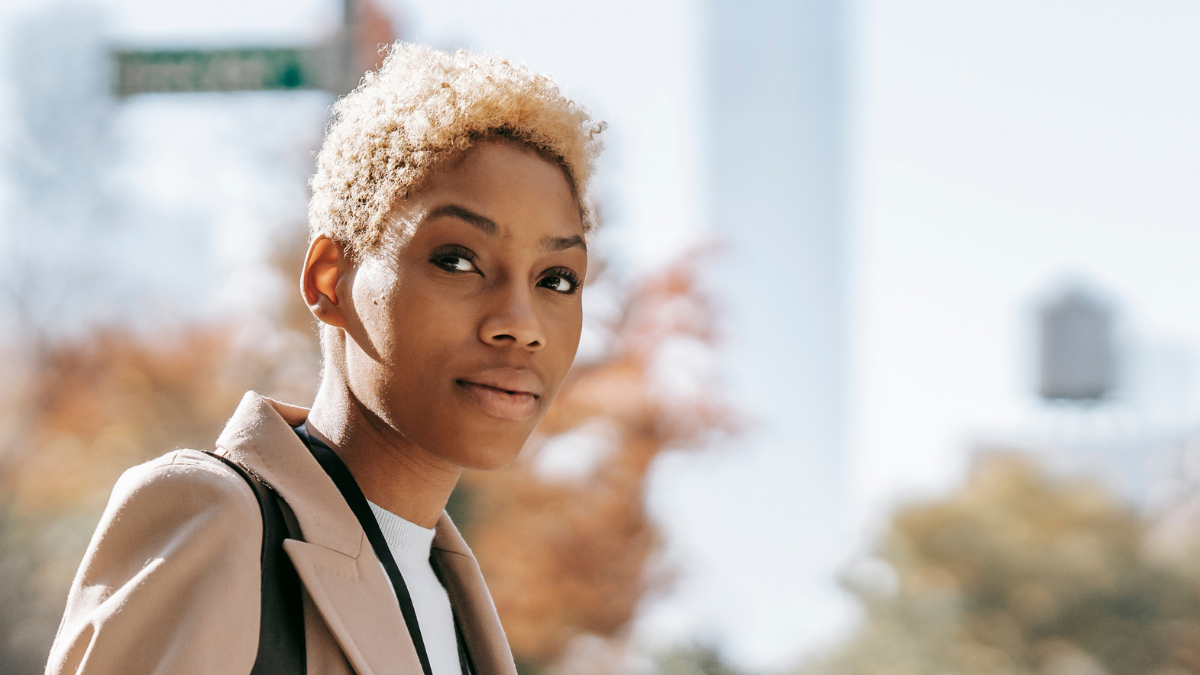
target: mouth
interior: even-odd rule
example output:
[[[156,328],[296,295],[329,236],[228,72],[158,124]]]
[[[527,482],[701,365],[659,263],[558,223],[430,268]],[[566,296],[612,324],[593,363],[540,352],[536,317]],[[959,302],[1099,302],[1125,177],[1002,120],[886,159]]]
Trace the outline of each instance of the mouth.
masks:
[[[454,384],[465,393],[468,399],[480,408],[482,412],[492,417],[504,420],[518,421],[528,418],[536,412],[540,403],[540,395],[524,389],[512,389],[474,381],[467,379],[457,379]]]

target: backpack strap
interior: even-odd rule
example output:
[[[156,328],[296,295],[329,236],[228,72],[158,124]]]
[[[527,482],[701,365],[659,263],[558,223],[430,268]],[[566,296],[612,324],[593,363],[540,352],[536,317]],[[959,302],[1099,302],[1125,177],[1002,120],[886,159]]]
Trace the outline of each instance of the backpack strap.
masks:
[[[299,578],[282,545],[286,538],[301,539],[291,529],[281,507],[281,497],[268,485],[244,467],[229,459],[212,453],[206,453],[223,462],[240,475],[252,489],[259,504],[263,523],[260,630],[256,660],[250,675],[301,675],[306,672],[306,662],[303,608]]]

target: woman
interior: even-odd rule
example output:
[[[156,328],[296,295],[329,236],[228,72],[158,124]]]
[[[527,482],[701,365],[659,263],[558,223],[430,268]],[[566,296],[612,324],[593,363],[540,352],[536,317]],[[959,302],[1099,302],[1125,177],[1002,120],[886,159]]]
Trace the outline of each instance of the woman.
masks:
[[[397,44],[381,68],[335,106],[335,117],[320,153],[309,206],[311,239],[301,277],[301,294],[319,322],[324,363],[321,384],[311,412],[248,392],[211,453],[183,449],[129,470],[119,480],[73,584],[49,664],[48,673],[224,673],[279,672],[456,675],[516,672],[504,635],[472,554],[443,510],[462,469],[494,469],[512,461],[556,394],[573,360],[581,330],[581,286],[588,270],[585,239],[591,222],[585,195],[602,128],[547,79],[498,58]]]

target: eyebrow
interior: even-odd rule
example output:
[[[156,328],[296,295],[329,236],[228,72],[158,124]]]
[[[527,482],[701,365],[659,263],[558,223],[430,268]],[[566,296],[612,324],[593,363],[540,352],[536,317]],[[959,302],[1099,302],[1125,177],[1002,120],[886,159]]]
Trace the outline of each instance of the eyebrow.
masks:
[[[430,212],[426,218],[430,220],[440,217],[452,217],[463,221],[475,227],[489,236],[495,236],[499,230],[498,225],[490,219],[458,205],[446,205],[437,208]],[[578,235],[563,237],[548,236],[542,239],[541,246],[545,252],[558,252],[573,248],[582,248],[586,253],[587,249],[584,238]]]
[[[451,217],[459,219],[475,227],[484,233],[490,236],[496,235],[499,229],[496,223],[490,219],[457,205],[445,205],[433,210],[425,219],[429,220],[440,217]]]
[[[587,251],[586,243],[583,237],[579,235],[574,235],[567,237],[557,237],[549,236],[542,239],[542,249],[547,252],[557,252],[577,247]]]

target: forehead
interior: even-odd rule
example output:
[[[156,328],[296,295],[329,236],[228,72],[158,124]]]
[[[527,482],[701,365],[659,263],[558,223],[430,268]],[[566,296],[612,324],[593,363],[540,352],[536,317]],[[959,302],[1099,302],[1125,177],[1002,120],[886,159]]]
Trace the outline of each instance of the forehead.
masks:
[[[583,234],[583,222],[579,207],[563,168],[526,145],[506,140],[480,142],[451,162],[432,172],[408,201],[415,210],[427,213],[448,205],[454,205],[482,215],[495,222],[504,236],[520,236],[524,233],[543,234],[549,229],[562,234]]]

